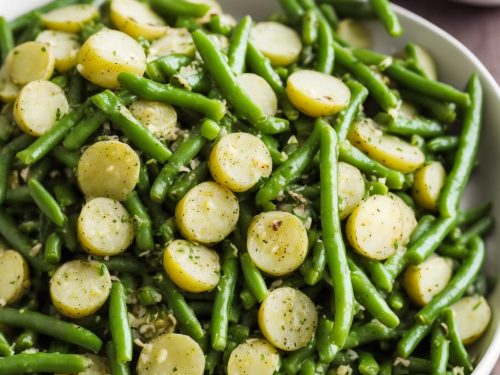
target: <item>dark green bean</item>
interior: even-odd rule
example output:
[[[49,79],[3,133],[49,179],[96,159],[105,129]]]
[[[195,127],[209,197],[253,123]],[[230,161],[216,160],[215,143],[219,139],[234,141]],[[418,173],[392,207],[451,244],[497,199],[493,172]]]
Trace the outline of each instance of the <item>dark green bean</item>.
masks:
[[[77,373],[85,370],[85,357],[80,355],[51,353],[32,353],[28,354],[24,353],[0,359],[0,373],[7,375],[14,375],[22,373],[36,373],[40,372],[57,373]]]
[[[23,203],[33,203],[33,200],[30,194],[28,186],[21,186],[14,189],[11,189],[7,190],[5,197],[5,202],[10,204]]]
[[[38,335],[34,332],[30,330],[26,330],[18,336],[14,342],[14,350],[17,352],[22,352],[24,351],[35,347],[37,343],[38,339]]]
[[[359,112],[362,105],[366,99],[368,95],[368,90],[362,85],[356,81],[352,80],[348,80],[346,84],[349,89],[351,93],[351,98],[348,106],[339,113],[334,126],[338,136],[339,140],[343,140],[347,138],[347,135],[352,124]]]
[[[113,281],[110,294],[109,309],[109,323],[112,340],[116,353],[116,357],[119,362],[124,363],[128,362],[132,360],[133,350],[132,335],[128,320],[128,314],[125,291],[123,285],[117,281]]]
[[[434,137],[442,135],[444,131],[443,127],[439,122],[419,116],[409,118],[402,115],[397,116],[396,118],[386,113],[380,113],[374,118],[376,122],[385,126],[384,130],[389,133],[404,136],[418,135],[422,137]]]
[[[302,40],[305,45],[313,45],[317,41],[318,35],[318,17],[317,13],[313,10],[307,10],[302,19]]]
[[[228,53],[228,63],[230,67],[235,75],[240,75],[244,72],[245,68],[245,58],[246,58],[248,42],[252,25],[252,20],[250,16],[247,16],[242,18],[233,30],[229,46]]]
[[[397,330],[389,328],[382,324],[378,320],[374,319],[368,323],[353,327],[350,331],[343,349],[350,349],[373,342],[395,338],[399,336],[401,332]]]
[[[82,103],[84,99],[84,89],[85,81],[83,77],[78,73],[77,69],[73,69],[70,75],[68,89],[66,94],[68,102],[71,106],[76,106]]]
[[[137,193],[134,190],[123,203],[134,220],[135,232],[135,238],[137,249],[141,251],[152,251],[154,248],[153,232],[152,227],[152,222],[146,209],[142,203]]]
[[[335,30],[339,21],[339,19],[335,9],[331,4],[325,3],[323,3],[318,5],[319,10],[320,10],[324,17],[332,28]]]
[[[108,260],[104,259],[102,261],[110,271],[113,271],[121,273],[128,273],[136,275],[143,275],[145,272],[144,265],[137,259],[133,257],[127,256],[112,256]]]
[[[181,68],[190,65],[194,59],[183,54],[170,54],[172,55],[162,56],[147,64],[146,72],[150,79],[162,83],[166,83],[167,79],[179,72]]]
[[[443,152],[452,151],[458,147],[459,143],[459,138],[456,136],[450,135],[452,136],[445,136],[437,137],[429,141],[426,145],[427,149],[432,152],[436,152],[439,153]]]
[[[34,201],[39,208],[53,223],[59,227],[63,227],[66,222],[66,218],[61,208],[55,199],[38,180],[34,178],[30,178],[28,182],[30,193]]]
[[[49,235],[45,244],[44,258],[47,262],[51,264],[58,264],[61,258],[62,240],[58,233],[54,232]]]
[[[470,373],[473,369],[473,364],[472,366],[471,360],[459,334],[456,320],[454,310],[449,307],[443,310],[443,318],[448,330],[448,336],[450,340],[450,351],[452,356],[452,360],[459,366],[463,367],[463,368],[466,373]]]
[[[115,347],[112,341],[110,341],[105,345],[107,360],[108,358],[108,362],[110,369],[111,375],[130,375],[130,371],[128,365],[128,364],[122,362],[117,358]]]
[[[489,214],[492,208],[492,202],[487,202],[477,207],[468,209],[464,211],[461,211],[458,215],[457,225],[465,225],[473,223],[477,221],[485,216]]]
[[[306,346],[293,352],[283,359],[282,362],[281,369],[284,370],[285,374],[290,375],[294,375],[298,373],[300,369],[301,365],[306,359],[312,355],[316,347],[316,339],[311,340]]]
[[[243,253],[240,258],[241,267],[245,282],[246,287],[249,289],[258,302],[262,302],[267,295],[268,291],[265,281],[259,269],[257,268],[248,254],[249,253]]]
[[[2,61],[5,61],[5,59],[10,50],[14,48],[14,41],[13,34],[11,28],[9,24],[6,20],[2,15],[0,18],[0,56]]]
[[[71,186],[64,184],[58,184],[53,187],[55,197],[57,202],[63,207],[71,206],[72,205],[76,203],[78,198],[77,199],[76,194],[74,191]]]
[[[359,361],[358,368],[359,372],[363,375],[375,375],[379,374],[380,368],[379,364],[371,353],[365,351],[361,351],[360,353],[359,351]]]
[[[225,20],[225,19],[226,18],[219,14],[213,14],[210,18],[210,29],[213,33],[225,35],[223,36],[228,36],[230,35],[233,28],[233,25]]]
[[[200,163],[197,167],[188,173],[186,173],[177,178],[170,188],[168,190],[167,196],[173,201],[177,202],[193,187],[205,180],[209,173],[208,166],[207,162],[203,161],[205,162]]]
[[[321,316],[319,320],[318,325],[316,332],[316,343],[317,349],[319,356],[321,362],[328,364],[332,362],[336,355],[339,349],[332,341],[332,336],[334,324],[331,320],[327,319],[326,316]]]
[[[315,243],[313,247],[311,256],[308,257],[300,268],[300,271],[302,274],[306,283],[309,285],[315,285],[322,279],[323,275],[326,265],[326,254],[325,247],[322,241],[318,239]]]
[[[369,0],[370,5],[376,15],[389,33],[393,37],[397,37],[403,35],[403,30],[400,24],[397,16],[391,8],[388,0]]]
[[[0,356],[4,357],[8,357],[14,355],[14,351],[11,346],[8,342],[6,338],[2,332],[0,332]]]
[[[431,337],[431,351],[430,355],[431,357],[432,375],[441,375],[446,373],[448,363],[449,355],[449,350],[450,342],[443,331],[443,327],[441,326],[441,322],[436,321],[433,327]]]
[[[301,20],[304,15],[304,10],[301,6],[297,0],[279,0],[281,6],[292,23],[297,23]]]
[[[428,112],[429,115],[441,122],[448,124],[450,124],[454,122],[457,116],[456,111],[456,105],[453,103],[448,103],[439,101],[417,92],[405,89],[401,89],[400,93],[403,100],[413,103],[421,107]]]
[[[370,273],[372,280],[376,287],[382,291],[387,292],[391,292],[393,287],[393,281],[391,273],[387,269],[381,261],[372,260],[367,258],[361,257],[356,257],[356,261],[361,264],[363,268],[364,268]]]
[[[457,245],[467,245],[472,238],[477,235],[482,237],[490,231],[494,224],[494,219],[491,217],[484,217],[475,223],[465,231],[464,230],[459,238],[456,242]]]
[[[424,325],[420,324],[416,324],[404,333],[402,338],[397,345],[397,354],[403,358],[408,358],[418,345],[430,332],[432,328],[432,324]]]
[[[280,96],[286,95],[284,86],[282,81],[280,77],[273,68],[269,59],[262,54],[250,40],[247,47],[246,61],[249,67],[254,73],[259,75],[267,81],[277,95]]]
[[[151,0],[150,3],[151,5],[158,13],[167,17],[175,16],[194,17],[202,17],[210,10],[210,6],[208,4],[191,2],[186,0]]]

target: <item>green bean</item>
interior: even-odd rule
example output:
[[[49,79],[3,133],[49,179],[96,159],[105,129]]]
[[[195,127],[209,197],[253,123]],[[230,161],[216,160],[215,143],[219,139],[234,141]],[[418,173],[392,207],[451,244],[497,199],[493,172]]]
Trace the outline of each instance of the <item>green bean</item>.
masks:
[[[388,297],[388,303],[390,307],[394,310],[399,311],[403,309],[404,306],[405,308],[406,303],[406,299],[404,293],[400,291],[402,290],[394,289]]]
[[[438,253],[443,256],[450,257],[454,259],[460,260],[464,259],[468,256],[469,252],[467,248],[465,246],[461,245],[452,244],[446,243],[442,243],[437,250]]]
[[[389,190],[387,186],[383,183],[379,181],[375,180],[373,181],[365,181],[365,194],[369,196],[376,195],[385,195],[387,194]]]
[[[229,46],[228,53],[228,63],[235,75],[240,75],[244,72],[245,68],[245,58],[246,58],[248,42],[252,25],[252,20],[250,16],[247,16],[242,18],[233,30]]]
[[[494,223],[494,219],[491,217],[483,217],[462,233],[460,237],[456,242],[457,245],[467,245],[471,239],[475,236],[483,236],[493,227]]]
[[[310,358],[306,358],[302,363],[299,370],[298,374],[301,375],[315,375],[316,373],[316,363]]]
[[[245,287],[241,290],[240,295],[240,299],[243,306],[246,310],[249,310],[253,308],[258,302],[250,290],[246,287]]]
[[[391,273],[387,269],[381,261],[372,260],[364,257],[356,257],[356,261],[360,262],[363,267],[370,273],[372,280],[376,287],[382,291],[387,292],[391,292],[393,287],[393,281]]]
[[[432,328],[432,324],[423,325],[421,324],[416,324],[404,333],[402,338],[399,342],[397,346],[397,351],[398,355],[404,358],[409,357],[414,350],[418,345],[430,332]]]
[[[134,220],[136,245],[138,250],[147,252],[154,250],[154,245],[152,223],[147,210],[142,203],[137,193],[134,190],[123,203]]]
[[[400,24],[397,16],[391,8],[388,0],[369,0],[370,5],[376,15],[392,37],[397,37],[403,35],[403,30]]]
[[[358,114],[360,110],[362,105],[366,99],[368,95],[368,90],[362,85],[358,82],[353,80],[349,80],[345,83],[349,89],[351,93],[351,98],[348,106],[339,113],[334,126],[340,141],[346,139],[350,128],[353,122]]]
[[[315,11],[310,9],[306,11],[302,18],[302,40],[305,45],[312,45],[317,42],[318,36],[318,16]]]
[[[451,135],[449,136],[443,136],[437,137],[429,141],[426,146],[429,151],[438,153],[456,150],[459,144],[459,137]]]
[[[249,253],[243,253],[240,257],[241,268],[243,274],[246,287],[249,289],[258,302],[262,302],[267,295],[268,291],[265,281],[259,269],[257,268],[248,254]]]
[[[34,201],[39,208],[53,223],[59,227],[63,227],[66,221],[66,218],[61,208],[55,199],[46,189],[36,178],[30,178],[28,182],[30,193]]]
[[[14,375],[22,373],[36,373],[40,372],[57,373],[75,373],[84,371],[85,367],[85,357],[80,355],[51,353],[32,353],[28,354],[24,353],[4,358],[0,362],[0,373],[7,375]]]
[[[255,135],[262,140],[262,141],[268,149],[271,155],[273,162],[273,166],[278,166],[287,160],[288,156],[282,152],[279,151],[280,144],[272,135],[264,134],[252,127],[246,127],[240,124],[238,124],[242,131]]]
[[[165,244],[172,240],[174,237],[176,230],[175,218],[173,217],[164,222],[163,224],[159,226],[157,232],[162,238]]]
[[[138,259],[128,256],[112,256],[108,260],[104,259],[102,261],[110,271],[115,271],[121,273],[128,273],[136,275],[143,275],[145,272],[144,266]]]
[[[49,80],[64,90],[66,90],[69,82],[69,78],[67,76],[63,75],[59,75],[54,77]]]
[[[448,307],[443,310],[443,316],[444,322],[447,327],[448,336],[450,340],[450,349],[453,361],[455,361],[457,365],[462,367],[466,373],[470,373],[473,369],[472,363],[468,353],[461,339],[460,335],[458,331],[457,323],[454,310]]]
[[[210,10],[210,6],[208,4],[186,1],[188,0],[151,0],[150,3],[154,10],[155,10],[160,14],[168,17],[172,16],[195,17],[195,18],[202,17]]]
[[[84,89],[85,81],[82,76],[78,73],[77,69],[73,69],[70,75],[68,89],[66,94],[68,102],[71,106],[76,106],[82,103],[84,99]]]
[[[282,361],[281,369],[288,375],[294,375],[298,373],[300,369],[301,365],[306,359],[312,355],[316,347],[316,340],[313,338],[306,346],[291,353],[286,357]]]
[[[219,14],[213,14],[210,18],[210,29],[213,33],[225,35],[223,36],[228,36],[230,35],[233,28],[232,24],[226,21],[225,17]]]
[[[64,184],[56,184],[53,189],[56,200],[61,206],[65,207],[70,206],[76,203],[77,202],[77,198],[75,193],[71,186]]]
[[[18,35],[15,40],[15,44],[19,45],[29,41],[35,40],[38,34],[42,31],[42,27],[41,14],[37,12],[34,12],[31,18],[29,25],[24,28],[23,32]]]
[[[79,215],[70,215],[64,226],[62,228],[58,228],[58,231],[62,238],[65,246],[67,248],[71,251],[75,251],[78,246],[76,231],[76,223]]]
[[[392,375],[392,371],[393,365],[391,361],[384,361],[380,366],[380,368],[379,375]]]
[[[438,375],[445,374],[447,368],[449,356],[449,350],[450,342],[447,338],[439,321],[436,321],[433,327],[431,337],[431,350],[430,357],[431,355],[432,375]]]
[[[318,325],[316,332],[316,343],[317,349],[319,356],[321,362],[328,364],[332,362],[336,355],[339,349],[331,340],[334,324],[331,320],[327,319],[326,316],[321,316],[319,320]]]
[[[137,293],[137,297],[142,306],[149,306],[157,304],[161,299],[161,294],[155,287],[147,285],[147,286],[142,287]]]
[[[221,127],[214,121],[209,119],[205,119],[207,120],[204,120],[200,128],[200,132],[202,136],[209,140],[215,140],[218,136],[221,130]]]
[[[116,353],[117,360],[121,363],[125,363],[132,360],[133,350],[132,335],[128,320],[128,315],[125,291],[123,285],[117,281],[113,281],[110,294],[109,311],[109,323],[112,340]]]
[[[457,214],[458,206],[466,184],[473,168],[477,153],[481,128],[483,104],[483,93],[480,81],[477,75],[472,75],[467,86],[467,90],[471,99],[471,105],[464,111],[464,119],[462,132],[460,136],[459,144],[452,169],[449,173],[440,195],[439,208],[440,214],[446,217],[451,217]]]
[[[323,3],[318,5],[318,7],[321,12],[323,16],[327,21],[331,27],[335,30],[339,21],[339,19],[335,9],[331,4],[325,3]]]
[[[32,21],[34,15],[41,13],[45,13],[50,11],[64,6],[73,4],[78,2],[78,0],[54,0],[46,4],[22,15],[9,22],[10,27],[13,32],[16,33],[24,28],[29,25]]]
[[[24,332],[19,335],[16,339],[14,343],[14,350],[17,352],[22,352],[24,351],[35,347],[37,343],[38,337],[36,333],[30,330],[25,330]]]
[[[21,186],[14,189],[10,189],[6,191],[5,200],[5,202],[10,204],[23,203],[33,203],[33,200],[30,194],[28,186]]]
[[[277,95],[280,96],[286,95],[285,89],[282,81],[280,77],[273,68],[269,59],[262,54],[253,43],[249,40],[247,49],[246,60],[248,66],[254,73],[259,75],[267,81]],[[295,2],[297,0],[291,0]]]
[[[111,375],[130,375],[130,371],[128,365],[129,364],[120,361],[117,356],[116,352],[115,347],[112,341],[110,341],[106,344],[105,348]]]
[[[0,19],[0,54],[1,60],[5,61],[5,59],[10,50],[14,49],[14,40],[12,31],[10,26],[3,15]]]
[[[14,355],[14,351],[11,346],[8,342],[6,338],[2,332],[0,332],[0,356],[4,357],[8,357]]]
[[[435,99],[429,97],[420,93],[405,89],[401,89],[399,92],[404,101],[408,101],[417,105],[421,107],[427,111],[429,115],[430,115],[439,121],[448,124],[450,124],[454,122],[457,116],[456,111],[456,105],[453,103],[444,103]]]
[[[169,198],[173,201],[177,202],[193,187],[205,180],[209,173],[208,166],[207,162],[204,161],[191,171],[182,175],[178,178],[175,181],[169,189],[167,194]]]
[[[393,329],[387,327],[377,320],[375,319],[367,323],[354,327],[350,331],[343,349],[350,349],[373,342],[383,340],[391,339],[400,336],[400,331]]]
[[[360,353],[359,351],[359,361],[358,368],[359,372],[363,375],[375,375],[379,374],[380,368],[379,364],[371,353],[365,351],[361,351]]]
[[[492,208],[492,202],[487,202],[479,206],[463,211],[461,211],[458,215],[457,225],[465,225],[473,223],[477,221],[485,216],[489,214]]]
[[[10,139],[12,134],[14,130],[14,126],[12,125],[10,120],[5,116],[0,114],[0,141],[2,141],[6,142]]]
[[[45,244],[44,258],[48,263],[52,264],[56,264],[60,262],[61,256],[62,240],[58,233],[54,232],[49,235]]]
[[[48,352],[53,353],[58,353],[65,354],[69,352],[69,344],[56,339],[52,339],[48,351]]]
[[[302,265],[300,269],[305,281],[309,285],[315,285],[322,279],[325,267],[326,267],[326,254],[325,247],[323,241],[319,240],[315,242],[312,251],[312,256],[308,257]]]
[[[87,41],[90,37],[100,31],[106,27],[103,23],[97,22],[99,23],[92,22],[83,24],[79,34],[80,34],[80,38],[82,42],[83,42]]]
[[[29,178],[33,178],[39,180],[39,181],[45,179],[45,178],[49,173],[52,170],[53,166],[52,161],[48,158],[44,158],[31,167],[29,169],[29,175],[28,173]]]
[[[369,19],[376,18],[372,8],[368,3],[363,1],[341,0],[331,0],[330,2],[338,13],[341,18]]]
[[[385,126],[384,130],[389,133],[404,136],[418,135],[422,137],[434,137],[442,135],[444,131],[443,127],[439,122],[419,116],[409,118],[403,115],[396,116],[396,118],[386,113],[380,113],[374,118],[376,122]]]
[[[190,65],[193,61],[193,59],[183,54],[170,54],[172,55],[162,56],[151,62],[147,64],[146,71],[150,79],[151,79],[157,82],[165,83],[167,78],[169,78],[179,72],[180,68]]]
[[[281,6],[292,23],[297,23],[301,20],[304,15],[304,10],[301,6],[297,0],[279,0]]]

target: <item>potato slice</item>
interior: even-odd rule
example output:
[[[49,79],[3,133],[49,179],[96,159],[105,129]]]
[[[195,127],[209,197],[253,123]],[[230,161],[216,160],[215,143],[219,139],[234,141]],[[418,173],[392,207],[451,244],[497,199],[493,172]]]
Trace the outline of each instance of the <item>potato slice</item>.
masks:
[[[403,284],[408,295],[412,301],[420,306],[424,306],[430,302],[432,298],[445,288],[452,276],[453,270],[453,262],[451,259],[435,255],[432,255],[421,264],[409,266],[404,273]]]
[[[188,240],[205,244],[213,244],[221,241],[229,235],[235,228],[239,217],[239,204],[235,195],[228,189],[217,183],[209,181],[197,185],[190,190],[177,204],[175,214],[177,225],[182,235]]]
[[[294,215],[287,212],[277,211],[268,211],[260,214],[254,217],[249,226],[247,240],[247,249],[250,256],[257,267],[267,273],[274,276],[280,276],[288,274],[297,269],[303,262],[307,254],[308,246],[308,241],[307,232],[301,220]]]
[[[58,118],[69,112],[69,104],[63,90],[59,86],[49,81],[41,80],[31,82],[22,88],[15,102],[13,113],[16,122],[25,133],[35,136],[41,136],[52,128],[55,124]]]
[[[204,16],[197,19],[198,24],[204,24],[209,22],[211,18],[212,15],[217,15],[217,14],[221,15],[223,12],[221,5],[216,1],[214,0],[190,0],[190,2],[195,3],[200,3],[204,4],[209,5],[210,8]]]
[[[264,375],[272,375],[279,370],[280,358],[278,351],[267,341],[263,339],[259,339],[251,338],[240,344],[232,351],[228,361],[227,370],[227,375],[251,375],[255,374]]]
[[[349,18],[347,18],[342,20],[338,23],[336,31],[338,36],[344,41],[348,43],[351,47],[358,48],[371,48],[373,43],[372,37],[370,31],[359,21]]]
[[[277,348],[287,351],[293,351],[301,348],[307,345],[315,335],[318,318],[316,308],[314,304],[309,297],[302,292],[296,289],[288,287],[281,287],[273,290],[266,296],[260,307],[258,314],[258,323],[261,331],[265,338]]]
[[[126,209],[120,202],[107,198],[95,198],[86,202],[80,213],[77,224],[77,228],[78,238],[83,247],[91,254],[99,256],[111,256],[119,254],[123,252],[132,244],[134,236],[134,228],[132,219]]]
[[[169,104],[152,101],[142,100],[138,100],[131,105],[129,109],[133,116],[137,118],[153,135],[162,140],[176,140],[180,129],[177,126],[177,122],[178,118],[176,110]]]
[[[365,152],[371,157],[387,167],[406,173],[413,172],[425,163],[425,155],[418,146],[415,146],[395,136],[384,134],[373,120],[369,119],[364,119],[354,123],[349,134],[349,139],[353,145]]]
[[[213,290],[217,285],[220,279],[220,262],[218,254],[214,250],[202,245],[193,243],[185,240],[174,240],[167,244],[163,254],[163,264],[166,272],[175,284],[187,291],[195,293]]]
[[[349,89],[340,79],[323,73],[310,70],[299,70],[288,77],[286,89],[288,97],[294,106],[306,115],[313,117],[329,116],[337,113],[347,106],[350,100],[351,94]]]
[[[191,57],[195,57],[196,49],[193,40],[189,31],[185,28],[168,28],[166,34],[162,37],[152,42],[148,54],[147,61],[149,62],[159,57],[174,54],[183,54]]]
[[[8,250],[4,251],[0,251],[0,302],[1,300],[0,306],[8,305],[17,302],[23,295],[30,285],[30,281],[29,268],[25,260],[19,252],[12,250]]]
[[[468,297],[465,297],[455,303],[452,307],[455,313],[458,331],[464,344],[470,344],[476,341],[486,330],[490,322],[492,313],[489,304],[483,296],[472,296]]]
[[[55,55],[52,49],[45,43],[38,41],[28,41],[17,46],[6,56],[5,64],[7,71],[12,82],[19,85],[24,85],[32,81],[39,80],[46,80],[50,78],[54,72],[55,62]]]
[[[77,34],[60,31],[46,30],[37,35],[36,41],[44,43],[50,46],[53,51],[55,59],[55,69],[60,72],[63,73],[77,65],[77,55],[81,45]]]
[[[50,280],[50,293],[53,304],[62,314],[72,318],[78,318],[88,316],[94,314],[106,301],[109,295],[111,287],[111,277],[107,268],[104,264],[96,261],[74,260],[65,263],[58,268]]]
[[[152,10],[147,3],[143,3],[135,0],[112,0],[110,8],[110,17],[115,26],[121,31],[135,38],[143,37],[150,40],[159,38],[165,34],[167,30],[167,27],[163,19]]]
[[[107,359],[97,355],[91,354],[85,354],[85,370],[81,372],[70,374],[54,374],[57,375],[110,375],[110,370],[108,364]]]
[[[83,45],[79,51],[77,59],[78,63],[77,67],[81,75],[93,83],[106,88],[115,89],[119,87],[117,79],[118,75],[123,72],[127,72],[142,76],[146,68],[146,58],[143,48],[133,38],[122,32],[114,30],[104,29],[91,36]]]
[[[442,164],[436,160],[416,170],[414,177],[414,182],[412,192],[413,197],[417,203],[424,208],[430,210],[437,210],[440,194],[446,180],[446,172]]]
[[[52,10],[42,15],[41,19],[44,26],[50,29],[75,33],[80,31],[83,25],[91,21],[99,16],[99,11],[95,6],[88,4],[77,4],[75,5],[70,5]]]
[[[218,183],[235,192],[242,192],[250,189],[257,184],[260,179],[269,177],[272,171],[272,159],[268,149],[262,141],[257,137],[248,133],[239,132],[229,134],[221,138],[213,148],[210,155],[209,162],[209,168],[212,176]]]
[[[166,333],[154,339],[144,346],[139,357],[137,365],[137,375],[203,375],[205,364],[205,357],[201,348],[192,338],[186,335],[175,333]]]
[[[356,252],[370,259],[379,260],[383,260],[393,255],[396,250],[400,245],[401,239],[403,232],[402,214],[399,204],[394,200],[387,196],[379,195],[373,195],[357,206],[351,214],[347,222],[346,229],[347,239]]]
[[[21,90],[21,86],[14,84],[11,80],[6,68],[5,64],[0,67],[0,100],[6,103],[9,103],[15,100],[19,94],[20,90]]]
[[[365,182],[361,173],[356,167],[344,162],[339,162],[338,167],[338,186],[339,208],[339,216],[341,220],[345,219],[363,199],[365,192]]]
[[[409,206],[398,196],[392,193],[388,193],[387,196],[394,200],[398,205],[400,209],[401,213],[402,221],[402,233],[401,240],[398,245],[406,246],[407,245],[412,234],[418,223],[415,214],[414,210]]]
[[[251,39],[255,45],[265,56],[269,58],[273,66],[288,66],[295,62],[298,58],[302,49],[302,43],[299,34],[291,28],[280,23],[269,21],[271,22],[260,22],[255,25],[251,32]]]
[[[434,60],[427,50],[420,46],[412,43],[408,45],[406,49],[406,53],[410,58],[414,59],[414,61],[423,73],[425,77],[433,80],[437,80],[438,76],[437,66]]]
[[[277,113],[278,107],[278,100],[272,88],[267,81],[258,75],[251,73],[244,73],[237,77],[237,81],[249,96],[262,110],[267,116],[273,116]]]
[[[138,155],[128,144],[114,140],[96,142],[86,149],[79,160],[77,171],[77,177],[80,188],[87,198],[96,197],[106,197],[121,201],[125,200],[134,189],[139,179],[140,161]]]

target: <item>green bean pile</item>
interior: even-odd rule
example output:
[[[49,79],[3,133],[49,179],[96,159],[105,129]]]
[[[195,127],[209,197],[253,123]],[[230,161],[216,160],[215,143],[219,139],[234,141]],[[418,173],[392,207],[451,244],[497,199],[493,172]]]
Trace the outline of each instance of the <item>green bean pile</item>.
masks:
[[[0,16],[0,369],[0,374],[51,373],[169,375],[174,374],[283,375],[470,374],[477,362],[466,349],[485,332],[492,314],[486,298],[493,284],[483,273],[486,252],[483,238],[493,227],[490,202],[465,210],[459,207],[464,190],[475,167],[482,123],[483,93],[478,75],[472,75],[463,91],[437,80],[436,65],[425,49],[410,42],[396,58],[370,50],[371,37],[360,20],[377,17],[392,37],[404,32],[387,0],[353,1],[279,0],[283,10],[270,16],[269,22],[256,22],[248,15],[237,22],[213,0],[57,0],[8,22]]]

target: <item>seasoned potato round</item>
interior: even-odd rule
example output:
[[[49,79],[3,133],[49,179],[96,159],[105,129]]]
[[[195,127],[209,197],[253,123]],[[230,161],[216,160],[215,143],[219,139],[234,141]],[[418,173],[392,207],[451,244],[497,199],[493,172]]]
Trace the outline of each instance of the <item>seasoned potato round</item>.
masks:
[[[219,183],[229,189],[236,192],[242,192],[248,190],[257,184],[260,179],[268,177],[272,171],[272,160],[269,151],[263,142],[257,137],[248,133],[239,132],[229,134],[221,138],[213,148],[210,155],[209,162],[209,167],[212,177]]]
[[[336,31],[338,36],[349,45],[355,48],[371,48],[372,44],[372,37],[370,31],[359,21],[349,18],[347,18],[340,21],[337,25]]]
[[[403,227],[401,210],[399,204],[394,200],[387,196],[377,195],[373,195],[357,206],[351,214],[347,222],[346,229],[347,238],[349,242],[358,253],[370,259],[379,260],[383,260],[393,255],[400,244],[403,231]]]
[[[166,272],[175,284],[187,291],[195,293],[213,290],[218,284],[220,277],[220,261],[217,252],[205,246],[184,240],[174,240],[167,244],[163,254],[163,264]]]
[[[120,201],[125,200],[134,189],[139,179],[140,161],[138,155],[129,145],[119,141],[113,140],[96,142],[86,149],[79,160],[77,171],[77,177],[80,188],[86,197],[107,197]]]
[[[464,344],[470,344],[477,340],[484,333],[488,326],[491,319],[491,309],[486,299],[482,296],[472,296],[468,297],[464,297],[453,305],[452,308],[455,314],[458,330],[461,338]]]
[[[75,5],[70,5],[52,10],[42,15],[42,22],[47,28],[55,30],[70,32],[79,32],[84,24],[91,21],[99,16],[99,11],[95,6],[88,4],[77,4]]]
[[[21,86],[14,84],[11,80],[4,63],[0,68],[0,100],[6,103],[10,103],[16,99],[21,89]]]
[[[255,374],[264,375],[272,375],[279,369],[280,359],[278,351],[270,343],[263,339],[259,339],[251,338],[240,344],[232,351],[228,361],[227,370],[227,375],[251,375]]]
[[[402,223],[402,233],[401,240],[398,245],[406,246],[408,243],[412,234],[418,223],[416,219],[415,213],[413,209],[409,206],[399,197],[393,193],[389,193],[387,196],[394,200],[398,205],[400,209],[401,213]]]
[[[277,113],[278,107],[278,100],[272,88],[266,80],[258,75],[251,73],[244,73],[237,77],[237,81],[249,96],[262,110],[267,116],[273,116]]]
[[[24,293],[29,287],[30,283],[29,274],[29,269],[26,261],[17,251],[11,250],[0,250],[0,299],[2,302],[0,306],[7,305],[14,303],[20,299]]]
[[[213,182],[204,182],[192,188],[177,204],[175,214],[177,225],[182,235],[189,240],[205,244],[213,244],[221,241],[229,235],[234,229],[237,223],[239,215],[239,204],[237,198],[231,191],[217,183]]]
[[[294,215],[287,212],[279,211],[268,211],[260,214],[254,217],[249,226],[247,240],[247,249],[250,256],[257,267],[267,273],[274,276],[280,276],[288,274],[297,269],[303,262],[307,254],[308,246],[308,241],[307,232],[301,220]]]
[[[96,261],[74,260],[65,263],[58,268],[50,280],[50,293],[52,302],[59,312],[71,318],[78,318],[88,316],[94,314],[106,301],[109,295],[111,288],[111,277],[107,268],[104,264]]]
[[[7,71],[12,82],[19,85],[24,85],[32,81],[49,79],[53,75],[55,64],[55,55],[52,49],[45,43],[38,41],[28,41],[17,46],[6,56],[5,64]]]
[[[175,140],[178,134],[177,119],[177,111],[169,104],[152,101],[142,100],[138,100],[129,107],[130,112],[154,135],[161,140]]]
[[[71,33],[60,31],[48,30],[44,30],[37,36],[36,41],[44,43],[50,46],[53,51],[55,59],[55,69],[60,72],[63,73],[76,66],[78,52],[81,46],[78,35]]]
[[[299,70],[288,77],[286,88],[287,94],[289,99],[295,107],[305,114],[312,117],[330,116],[339,112],[349,104],[351,94],[349,88],[339,79],[333,76],[311,70]]]
[[[293,351],[302,348],[308,344],[315,334],[318,318],[316,309],[314,304],[309,297],[299,290],[288,287],[280,287],[270,292],[265,298],[260,307],[258,314],[258,321],[260,329],[267,340],[277,348],[288,351]]]
[[[356,167],[344,162],[339,162],[338,167],[338,186],[339,208],[339,216],[341,220],[345,219],[363,199],[365,192],[365,183],[362,174]]]
[[[435,255],[433,255],[420,264],[409,266],[404,273],[403,282],[404,287],[408,295],[412,301],[420,306],[423,306],[429,303],[433,297],[443,290],[451,279],[453,271],[453,262],[451,259]]]
[[[192,338],[186,335],[174,333],[166,333],[154,339],[144,346],[139,357],[137,365],[137,375],[155,375],[159,374],[166,375],[203,375],[205,364],[205,357],[201,348]]]
[[[31,82],[22,88],[15,102],[13,114],[16,122],[25,133],[35,136],[41,136],[52,128],[59,117],[69,112],[69,104],[63,90],[58,86],[50,81],[40,80]],[[39,110],[43,107],[43,111]]]
[[[299,34],[294,30],[280,23],[269,21],[271,22],[261,22],[256,24],[251,31],[251,39],[255,45],[264,55],[270,59],[271,63],[275,66],[288,66],[295,62],[298,58],[302,49],[302,43]]]
[[[442,164],[436,160],[416,170],[414,177],[414,181],[412,193],[413,197],[418,204],[424,208],[430,210],[436,210],[438,205],[440,194],[446,180],[446,172]]]
[[[134,0],[112,0],[110,8],[110,16],[113,23],[118,29],[135,38],[143,37],[147,39],[156,39],[164,35],[168,29],[162,18],[158,15],[145,3]]]
[[[106,88],[115,89],[119,87],[117,79],[118,75],[123,72],[127,72],[142,76],[146,68],[146,58],[143,48],[133,38],[122,32],[114,30],[105,29],[93,35],[84,43],[79,52],[77,57],[79,73],[88,80],[95,84]]]
[[[164,36],[152,42],[147,57],[148,62],[153,60],[161,56],[164,56],[172,54],[183,54],[191,57],[195,57],[196,49],[193,40],[189,31],[185,28],[168,28]]]
[[[108,364],[107,359],[97,355],[91,354],[85,354],[85,370],[76,374],[54,374],[57,375],[110,375],[110,370]]]
[[[134,236],[134,228],[132,219],[123,205],[118,201],[108,198],[93,198],[85,203],[81,211],[78,219],[77,226],[78,239],[82,245],[89,253],[99,256],[111,256],[119,254],[125,251],[132,243]]]

